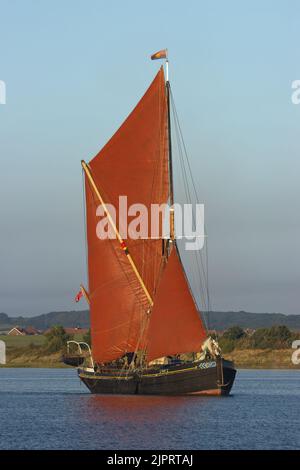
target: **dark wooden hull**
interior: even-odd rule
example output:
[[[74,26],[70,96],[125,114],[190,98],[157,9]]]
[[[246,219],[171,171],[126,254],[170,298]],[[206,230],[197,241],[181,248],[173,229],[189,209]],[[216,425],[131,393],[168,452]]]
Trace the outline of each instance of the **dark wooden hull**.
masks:
[[[61,358],[61,360],[64,364],[75,367],[81,366],[84,363],[85,357],[78,355],[63,355]]]
[[[174,366],[161,366],[160,368],[148,369],[138,372],[127,372],[117,369],[105,369],[99,372],[94,372],[88,369],[78,369],[78,374],[83,383],[87,386],[91,393],[100,394],[130,394],[153,395],[228,395],[232,387],[236,373],[233,363],[222,358],[217,361],[203,361],[196,363],[187,363]]]

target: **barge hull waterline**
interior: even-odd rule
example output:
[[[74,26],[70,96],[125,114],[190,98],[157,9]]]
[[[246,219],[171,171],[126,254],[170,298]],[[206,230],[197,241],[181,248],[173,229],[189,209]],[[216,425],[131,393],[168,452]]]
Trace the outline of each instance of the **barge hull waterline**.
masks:
[[[223,361],[223,365],[219,364],[214,367],[204,369],[196,367],[179,368],[175,368],[157,373],[146,373],[139,375],[135,374],[121,375],[111,374],[89,373],[82,369],[78,369],[78,374],[81,380],[93,394],[112,394],[135,395],[179,395],[202,396],[214,396],[229,395],[235,378],[236,372],[231,361]]]

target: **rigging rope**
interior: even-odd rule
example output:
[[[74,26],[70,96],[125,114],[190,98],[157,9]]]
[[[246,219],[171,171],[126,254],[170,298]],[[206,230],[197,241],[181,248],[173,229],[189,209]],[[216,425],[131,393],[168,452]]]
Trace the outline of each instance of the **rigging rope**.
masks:
[[[202,250],[196,250],[191,257],[191,275],[194,286],[197,290],[198,298],[202,304],[204,310],[206,310],[206,315],[203,315],[203,319],[207,330],[209,329],[209,313],[211,309],[210,300],[208,280],[208,242],[206,238],[204,246],[204,255],[202,254]],[[184,185],[184,192],[188,203],[191,204],[194,209],[190,186],[192,187],[195,202],[199,202],[199,199],[186,147],[184,140],[172,91],[170,90],[172,113],[175,131],[178,154],[182,178]],[[192,222],[195,227],[195,211],[192,209]],[[204,236],[206,237],[206,232],[204,225]]]

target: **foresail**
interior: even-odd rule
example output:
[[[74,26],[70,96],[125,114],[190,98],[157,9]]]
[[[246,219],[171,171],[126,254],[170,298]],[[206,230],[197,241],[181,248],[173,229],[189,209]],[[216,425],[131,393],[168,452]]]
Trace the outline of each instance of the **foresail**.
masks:
[[[133,111],[106,145],[91,161],[89,165],[93,179],[106,204],[111,204],[116,208],[117,222],[119,217],[119,196],[127,196],[127,205],[142,204],[151,212],[151,204],[161,204],[167,202],[168,196],[167,121],[167,107],[164,74],[161,68],[148,90]],[[93,357],[96,362],[105,362],[119,357],[144,345],[144,335],[149,315],[149,302],[127,259],[126,255],[118,240],[99,239],[96,234],[96,228],[99,221],[96,212],[99,202],[86,176],[87,234],[90,307]],[[154,297],[162,264],[162,243],[160,239],[142,239],[134,240],[128,237],[126,244],[141,277],[152,297]]]
[[[159,286],[151,316],[148,331],[147,360],[150,361],[160,357],[196,351],[199,351],[203,342],[206,337],[206,331],[195,305],[176,247],[174,247],[172,251]]]

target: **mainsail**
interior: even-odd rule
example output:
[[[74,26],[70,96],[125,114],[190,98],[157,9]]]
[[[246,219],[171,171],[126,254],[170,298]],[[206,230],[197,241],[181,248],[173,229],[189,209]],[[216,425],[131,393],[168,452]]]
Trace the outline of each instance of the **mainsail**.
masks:
[[[95,362],[102,363],[116,359],[125,353],[148,348],[148,360],[166,355],[199,350],[206,333],[195,306],[176,247],[172,250],[168,261],[160,239],[142,238],[135,240],[128,238],[126,244],[140,276],[154,302],[152,307],[120,244],[117,239],[99,239],[96,234],[96,228],[99,218],[96,214],[96,210],[100,203],[87,175],[85,179],[88,257],[89,294],[91,318],[91,329],[93,357]],[[168,162],[169,158],[168,131],[168,103],[163,68],[161,68],[145,94],[131,114],[100,152],[90,161],[89,166],[93,180],[106,204],[112,204],[116,209],[117,222],[119,217],[119,196],[127,196],[128,207],[136,203],[143,204],[151,215],[151,204],[162,204],[167,202],[169,195],[169,181]]]
[[[168,201],[167,108],[164,73],[162,67],[147,91],[136,107],[111,139],[89,164],[93,178],[106,203],[113,204],[117,211],[117,221],[119,216],[119,196],[126,195],[128,207],[135,203],[145,204],[150,215],[152,203],[160,204]],[[114,359],[128,351],[134,351],[143,341],[143,323],[146,326],[149,315],[149,303],[124,254],[117,240],[99,240],[96,235],[96,226],[99,220],[96,216],[96,210],[99,202],[86,177],[87,227],[89,284],[93,356],[96,361],[102,362]],[[134,240],[129,237],[126,243],[137,268],[150,294],[154,297],[162,261],[161,239],[144,239]]]

